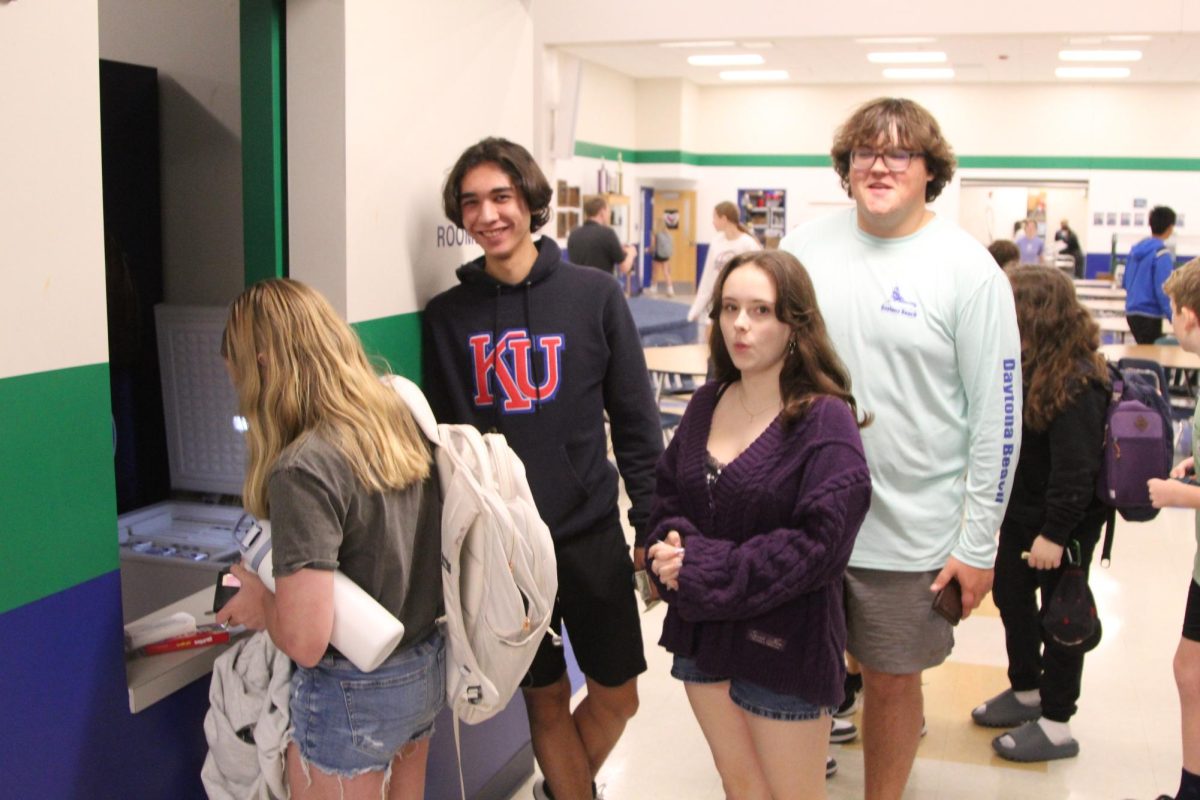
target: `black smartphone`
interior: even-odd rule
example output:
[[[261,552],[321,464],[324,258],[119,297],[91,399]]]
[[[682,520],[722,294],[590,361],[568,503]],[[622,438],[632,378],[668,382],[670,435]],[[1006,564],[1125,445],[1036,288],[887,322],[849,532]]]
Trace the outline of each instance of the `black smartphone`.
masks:
[[[932,605],[933,610],[949,622],[952,626],[956,626],[962,619],[963,611],[961,587],[957,580],[952,578],[942,589],[935,594]]]
[[[213,604],[213,614],[217,613],[240,589],[240,580],[230,572],[230,567],[226,565],[218,574]]]

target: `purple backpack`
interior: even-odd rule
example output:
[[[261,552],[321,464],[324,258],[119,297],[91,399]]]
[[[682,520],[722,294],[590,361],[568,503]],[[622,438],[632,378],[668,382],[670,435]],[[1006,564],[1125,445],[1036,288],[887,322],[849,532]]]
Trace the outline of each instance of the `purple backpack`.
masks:
[[[1097,483],[1097,497],[1110,508],[1101,562],[1106,564],[1111,558],[1111,537],[1117,511],[1127,521],[1146,521],[1154,518],[1158,512],[1151,504],[1147,483],[1150,478],[1167,479],[1173,459],[1173,437],[1169,405],[1153,379],[1132,368],[1121,370],[1109,363],[1112,394],[1106,417],[1101,471]]]

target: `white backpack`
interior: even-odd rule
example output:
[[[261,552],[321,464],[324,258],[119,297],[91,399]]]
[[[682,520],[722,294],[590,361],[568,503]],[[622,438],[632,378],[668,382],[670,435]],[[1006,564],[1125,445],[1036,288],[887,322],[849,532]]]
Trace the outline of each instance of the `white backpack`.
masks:
[[[522,682],[549,625],[558,586],[555,553],[549,529],[538,514],[522,463],[501,434],[481,434],[472,425],[438,424],[426,399],[415,383],[395,375],[384,379],[400,394],[426,437],[433,441],[443,500],[441,558],[447,634],[446,699],[456,718],[473,725],[503,711]]]

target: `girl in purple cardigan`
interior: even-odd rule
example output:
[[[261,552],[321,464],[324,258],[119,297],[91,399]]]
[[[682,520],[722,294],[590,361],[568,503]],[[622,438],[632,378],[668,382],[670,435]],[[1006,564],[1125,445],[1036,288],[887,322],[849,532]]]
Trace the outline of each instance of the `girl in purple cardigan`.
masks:
[[[861,425],[847,374],[829,341],[808,273],[794,257],[784,251],[760,251],[737,256],[724,267],[715,286],[710,346],[717,379],[697,391],[657,469],[657,488],[648,541],[649,572],[669,606],[660,644],[675,655],[671,674],[685,682],[688,698],[708,743],[728,798],[823,798],[830,713],[843,699],[845,631],[842,575],[870,500],[870,480],[858,430]]]

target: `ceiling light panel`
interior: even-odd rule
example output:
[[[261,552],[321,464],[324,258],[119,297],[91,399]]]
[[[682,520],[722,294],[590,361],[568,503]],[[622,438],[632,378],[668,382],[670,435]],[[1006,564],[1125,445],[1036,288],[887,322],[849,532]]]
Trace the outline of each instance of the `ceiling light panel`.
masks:
[[[659,44],[660,47],[671,48],[685,48],[689,49],[710,48],[715,48],[719,47],[724,48],[737,46],[734,41],[722,40],[720,41],[714,40],[712,41],[665,42]]]
[[[1142,60],[1142,52],[1138,50],[1118,50],[1089,49],[1085,50],[1062,50],[1058,52],[1059,60],[1069,62],[1134,62]]]
[[[888,79],[899,80],[911,79],[916,80],[939,80],[952,79],[955,75],[954,69],[947,67],[940,68],[928,67],[890,67],[883,70],[883,76]]]
[[[764,63],[764,59],[761,55],[750,53],[743,53],[739,54],[727,54],[693,55],[688,57],[687,62],[694,66],[749,66],[760,65]]]
[[[1057,67],[1054,74],[1060,78],[1076,79],[1081,78],[1103,78],[1116,79],[1129,77],[1131,70],[1127,67]]]
[[[861,44],[922,44],[931,43],[936,41],[935,37],[931,37],[911,36],[913,37],[878,37],[856,38],[854,41]]]
[[[872,63],[881,64],[924,64],[945,63],[948,59],[943,51],[910,51],[908,52],[872,52],[867,54],[867,60]]]
[[[719,73],[719,77],[723,80],[730,81],[778,81],[787,80],[790,74],[785,70],[724,70]]]

